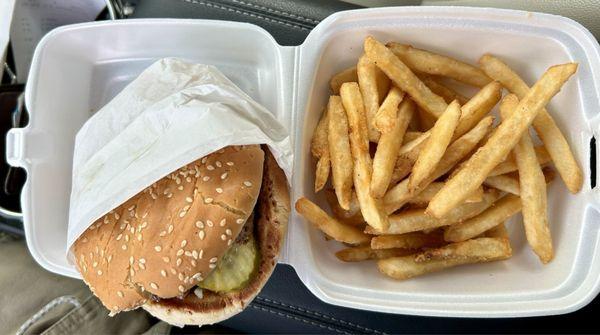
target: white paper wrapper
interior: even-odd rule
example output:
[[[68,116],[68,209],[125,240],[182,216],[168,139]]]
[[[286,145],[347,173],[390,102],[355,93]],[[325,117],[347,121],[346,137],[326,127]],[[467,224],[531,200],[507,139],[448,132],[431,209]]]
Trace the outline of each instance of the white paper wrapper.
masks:
[[[271,113],[244,93],[213,66],[187,63],[178,59],[166,58],[153,64],[104,107],[89,119],[78,133],[76,138],[73,162],[73,175],[68,227],[67,252],[73,243],[95,220],[124,202],[160,178],[186,164],[229,145],[254,144],[267,144],[290,181],[293,157],[288,130],[279,123]]]

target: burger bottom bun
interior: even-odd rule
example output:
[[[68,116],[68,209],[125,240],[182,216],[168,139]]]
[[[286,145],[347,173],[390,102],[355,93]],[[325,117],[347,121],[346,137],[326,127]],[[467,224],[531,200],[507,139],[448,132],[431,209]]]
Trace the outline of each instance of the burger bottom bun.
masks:
[[[265,153],[265,162],[262,185],[255,212],[257,218],[255,227],[260,256],[260,260],[257,272],[247,286],[238,291],[220,294],[203,289],[202,300],[191,291],[184,299],[173,298],[146,302],[142,307],[155,317],[176,326],[191,325],[201,325],[217,323],[233,316],[240,312],[252,301],[269,279],[277,263],[278,257],[282,248],[290,210],[290,201],[286,178],[283,172],[267,148],[263,147]]]

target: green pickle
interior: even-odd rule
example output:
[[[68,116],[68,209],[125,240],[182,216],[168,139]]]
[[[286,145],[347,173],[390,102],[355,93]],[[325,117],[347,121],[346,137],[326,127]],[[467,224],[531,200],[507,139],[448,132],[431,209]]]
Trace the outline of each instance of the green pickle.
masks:
[[[257,269],[259,257],[256,243],[253,237],[250,237],[245,243],[232,246],[223,256],[217,264],[216,268],[202,282],[198,283],[199,287],[215,292],[227,292],[237,290],[243,288],[248,282]]]

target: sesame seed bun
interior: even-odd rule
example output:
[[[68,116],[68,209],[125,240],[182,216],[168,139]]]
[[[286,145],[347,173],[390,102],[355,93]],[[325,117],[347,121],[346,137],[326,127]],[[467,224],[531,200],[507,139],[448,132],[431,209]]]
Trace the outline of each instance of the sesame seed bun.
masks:
[[[262,186],[257,206],[255,210],[256,219],[256,234],[260,255],[260,261],[257,273],[243,289],[232,292],[219,294],[206,290],[202,290],[202,299],[192,292],[183,299],[173,298],[146,302],[142,307],[156,317],[173,325],[197,325],[212,324],[227,319],[242,311],[260,291],[271,275],[277,263],[278,257],[282,248],[290,210],[290,201],[287,183],[284,173],[279,167],[268,150],[265,156],[265,165]]]
[[[234,241],[255,207],[263,179],[265,152],[257,145],[227,147],[189,164],[164,177],[109,213],[95,221],[75,242],[72,249],[78,270],[92,291],[112,313],[133,309],[149,302],[151,296],[167,300],[173,298],[178,300],[214,269],[218,261]]]

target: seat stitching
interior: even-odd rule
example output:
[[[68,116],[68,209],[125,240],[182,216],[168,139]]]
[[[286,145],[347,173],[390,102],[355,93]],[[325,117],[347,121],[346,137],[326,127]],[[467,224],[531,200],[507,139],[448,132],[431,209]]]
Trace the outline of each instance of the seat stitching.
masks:
[[[302,21],[309,24],[318,24],[321,20],[316,20],[284,11],[279,10],[259,5],[238,0],[231,0],[232,2],[262,10],[279,15]]]
[[[346,334],[351,335],[349,332],[327,326],[313,321],[298,317],[298,316],[285,313],[272,309],[265,307],[254,305],[250,305],[252,308],[267,312],[291,319],[305,323],[315,326],[342,334]]]

